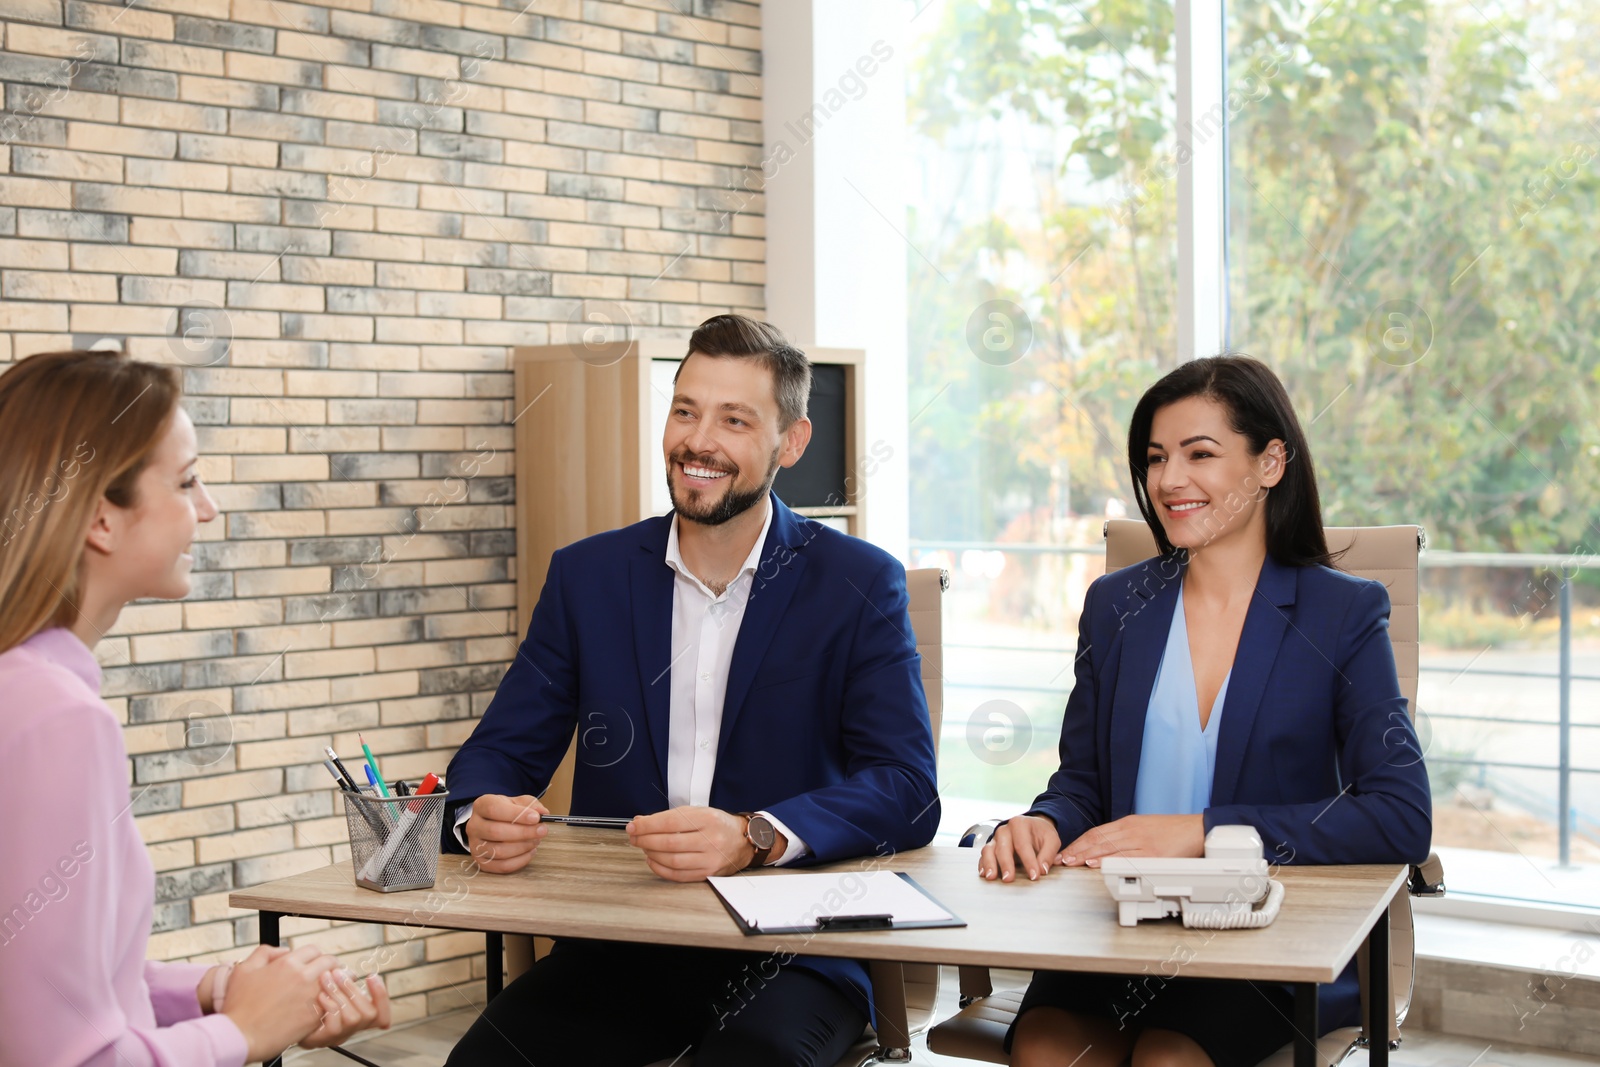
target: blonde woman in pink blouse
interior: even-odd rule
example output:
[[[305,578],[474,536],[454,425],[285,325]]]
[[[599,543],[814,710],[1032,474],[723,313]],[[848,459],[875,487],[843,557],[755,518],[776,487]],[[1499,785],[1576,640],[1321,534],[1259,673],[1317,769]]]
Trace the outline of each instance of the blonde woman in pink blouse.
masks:
[[[308,1048],[337,1044],[361,1028],[390,1025],[388,994],[376,974],[358,983],[331,957],[310,946],[292,950],[263,946],[235,965],[212,967],[145,960],[154,902],[154,872],[130,810],[127,757],[118,720],[99,696],[100,671],[92,650],[132,599],[182,597],[190,591],[191,545],[199,524],[215,518],[217,508],[196,473],[196,434],[181,406],[175,371],[106,352],[64,352],[28,357],[0,376],[0,701],[0,770],[12,808],[0,821],[0,1067],[212,1067],[264,1060],[297,1043]]]

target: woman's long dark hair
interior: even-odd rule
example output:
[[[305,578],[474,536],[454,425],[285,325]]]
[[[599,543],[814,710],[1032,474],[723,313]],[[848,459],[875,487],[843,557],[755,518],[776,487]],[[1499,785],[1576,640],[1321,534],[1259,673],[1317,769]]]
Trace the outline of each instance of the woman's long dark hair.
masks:
[[[1174,552],[1147,490],[1148,451],[1154,415],[1162,407],[1197,395],[1217,401],[1228,411],[1231,429],[1247,439],[1252,455],[1260,455],[1274,438],[1285,444],[1285,470],[1278,484],[1265,492],[1266,544],[1269,554],[1283,565],[1333,565],[1324,534],[1312,454],[1285,388],[1269,367],[1250,357],[1232,352],[1186,362],[1151,386],[1135,408],[1129,428],[1128,462],[1135,498],[1163,556]]]

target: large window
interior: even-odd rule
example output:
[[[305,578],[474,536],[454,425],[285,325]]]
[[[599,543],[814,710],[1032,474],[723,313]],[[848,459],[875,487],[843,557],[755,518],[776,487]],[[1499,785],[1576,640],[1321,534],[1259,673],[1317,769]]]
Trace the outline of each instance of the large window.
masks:
[[[1600,357],[1600,229],[1596,228],[1600,84],[1585,48],[1600,32],[1600,7],[1578,0],[1496,5],[1477,0],[1236,0],[1227,8],[1225,122],[1196,122],[1192,137],[1227,137],[1227,209],[1195,224],[1226,227],[1226,278],[1196,277],[1226,298],[1227,343],[1271,363],[1287,383],[1310,433],[1329,525],[1419,522],[1430,534],[1423,575],[1423,662],[1418,714],[1435,786],[1435,842],[1451,852],[1452,888],[1548,900],[1592,897],[1600,837],[1600,571],[1587,568],[1600,537]],[[949,824],[1015,810],[1041,788],[1053,765],[1083,588],[1100,572],[1100,522],[1132,508],[1122,454],[1127,415],[1139,393],[1177,358],[1178,161],[1174,18],[1171,0],[946,0],[922,13],[910,115],[920,173],[909,234],[913,557],[953,569],[947,612],[947,714],[941,756]],[[1559,645],[1571,648],[1563,684]]]
[[[1569,863],[1600,862],[1600,717],[1596,716],[1597,571],[1581,568],[1595,550],[1600,503],[1600,435],[1593,409],[1600,392],[1600,234],[1595,227],[1600,91],[1591,60],[1600,9],[1586,0],[1493,4],[1477,0],[1342,0],[1301,10],[1269,0],[1235,0],[1228,10],[1229,69],[1232,76],[1228,231],[1230,342],[1275,364],[1309,417],[1328,523],[1346,525],[1404,521],[1425,525],[1434,551],[1424,558],[1422,628],[1425,647],[1418,709],[1435,789],[1435,844],[1451,851],[1452,884],[1485,893],[1592,902],[1592,887],[1559,867],[1563,807]],[[1558,647],[1562,577],[1573,578],[1568,636],[1580,653],[1570,691],[1563,805]]]
[[[1083,591],[1103,569],[1098,548],[1102,521],[1128,511],[1123,439],[1127,418],[1141,388],[1175,361],[1176,187],[1173,179],[1174,27],[1170,3],[1101,4],[947,1],[926,9],[914,27],[921,33],[909,96],[916,172],[909,228],[911,527],[914,561],[949,567],[954,579],[946,601],[946,715],[940,765],[948,830],[973,817],[1013,813],[1039,792],[1053,767]]]

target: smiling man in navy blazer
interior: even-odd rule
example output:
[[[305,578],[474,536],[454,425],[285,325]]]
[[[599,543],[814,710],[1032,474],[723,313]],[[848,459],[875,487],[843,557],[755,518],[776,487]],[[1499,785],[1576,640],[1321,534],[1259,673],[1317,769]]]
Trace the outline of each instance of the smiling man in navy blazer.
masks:
[[[660,878],[691,882],[755,867],[879,856],[928,844],[939,822],[934,750],[902,565],[880,549],[792,513],[770,491],[776,472],[797,462],[809,441],[810,361],[770,325],[724,314],[699,326],[679,369],[663,444],[674,512],[578,542],[555,553],[525,640],[477,728],[449,765],[446,849],[471,852],[485,872],[508,873],[526,867],[547,831],[537,799],[579,731],[571,810],[582,815],[629,817],[628,839]],[[648,1064],[694,1048],[697,1067],[727,1064],[831,1064],[860,1034],[871,1010],[866,970],[859,961],[798,956],[781,962],[746,953],[566,940],[495,999],[452,1053],[453,1065]]]

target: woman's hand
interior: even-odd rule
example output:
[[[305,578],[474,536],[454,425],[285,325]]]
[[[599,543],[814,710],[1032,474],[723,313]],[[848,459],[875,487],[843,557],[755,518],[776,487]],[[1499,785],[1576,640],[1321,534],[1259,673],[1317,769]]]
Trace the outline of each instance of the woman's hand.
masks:
[[[323,975],[339,967],[338,960],[310,944],[290,951],[263,945],[236,966],[228,982],[223,1013],[237,1025],[247,1041],[247,1062],[270,1059],[319,1028],[324,1010],[319,1004]]]
[[[218,972],[226,968],[232,968],[234,964],[219,964],[208,969],[202,977],[197,987],[197,997],[203,1015],[213,1014],[216,1010],[213,999]],[[287,947],[261,945],[254,950],[249,958],[263,961],[272,959],[292,951]]]
[[[1061,850],[1059,860],[1066,866],[1098,867],[1102,858],[1111,856],[1183,858],[1204,856],[1204,815],[1188,815],[1132,815],[1090,829]]]
[[[982,849],[979,862],[979,876],[989,880],[999,879],[1004,882],[1012,882],[1019,869],[1026,871],[1031,881],[1048,872],[1061,847],[1060,837],[1053,821],[1045,817],[1025,815],[1012,818],[998,827],[993,837]]]
[[[357,1032],[372,1027],[388,1029],[391,1024],[391,1008],[388,993],[380,976],[375,973],[367,976],[363,983],[357,984],[349,971],[341,969],[324,973],[321,978],[322,991],[319,995],[319,1006],[323,1012],[321,1026],[299,1042],[300,1047],[308,1049],[338,1045]]]

